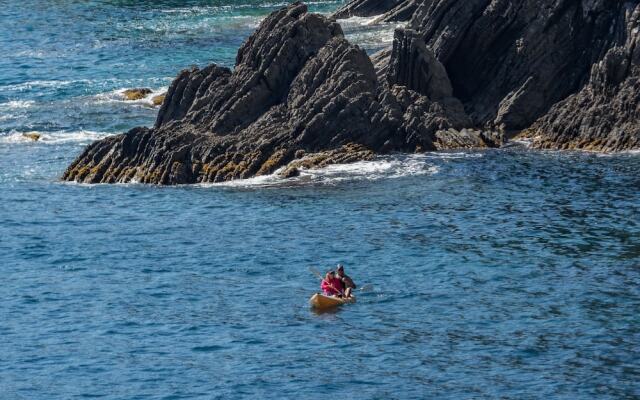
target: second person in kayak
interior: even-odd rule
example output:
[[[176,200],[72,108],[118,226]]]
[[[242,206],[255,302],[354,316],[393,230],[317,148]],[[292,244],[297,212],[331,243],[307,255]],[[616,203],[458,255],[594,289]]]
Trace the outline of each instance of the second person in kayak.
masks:
[[[349,276],[345,274],[344,267],[342,264],[338,264],[336,271],[336,277],[340,280],[341,284],[341,288],[343,291],[345,297],[351,297],[352,290],[356,289],[356,285],[354,281]]]

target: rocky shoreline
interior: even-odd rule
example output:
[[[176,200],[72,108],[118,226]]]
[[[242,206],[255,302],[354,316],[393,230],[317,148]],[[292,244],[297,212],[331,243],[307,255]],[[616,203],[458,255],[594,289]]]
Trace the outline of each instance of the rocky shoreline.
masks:
[[[139,128],[92,143],[67,169],[62,179],[88,183],[138,182],[160,184],[178,184],[227,181],[280,172],[284,176],[295,176],[298,169],[371,159],[376,154],[467,148],[498,147],[514,136],[532,138],[534,147],[610,151],[640,149],[640,6],[638,1],[460,0],[354,0],[338,11],[333,18],[308,13],[305,4],[295,3],[271,14],[241,47],[233,70],[214,65],[182,71],[169,87],[153,128]],[[396,29],[393,47],[371,56],[346,40],[336,18],[376,15],[383,21],[406,21],[406,28]]]

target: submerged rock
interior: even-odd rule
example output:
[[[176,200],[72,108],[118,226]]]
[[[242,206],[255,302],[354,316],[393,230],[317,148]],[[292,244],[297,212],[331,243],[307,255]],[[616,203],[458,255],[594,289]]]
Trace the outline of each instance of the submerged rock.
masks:
[[[156,106],[161,106],[163,103],[166,96],[166,94],[160,94],[160,95],[153,96],[151,100],[153,105]]]
[[[344,164],[359,161],[369,161],[375,159],[375,153],[363,146],[354,144],[347,144],[337,149],[310,154],[300,153],[296,155],[296,159],[287,165],[286,167],[279,175],[286,178],[298,176],[301,169],[312,169],[321,168],[335,164]]]
[[[123,90],[122,94],[125,100],[130,101],[140,100],[144,98],[148,95],[152,93],[152,90],[148,88],[135,88],[131,89]]]
[[[38,141],[40,140],[42,136],[40,133],[34,131],[32,132],[28,132],[22,133],[22,136],[33,141]]]

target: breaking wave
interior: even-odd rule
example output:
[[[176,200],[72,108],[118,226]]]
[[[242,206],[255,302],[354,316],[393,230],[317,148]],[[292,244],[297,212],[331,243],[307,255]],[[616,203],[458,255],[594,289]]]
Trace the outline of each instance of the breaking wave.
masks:
[[[84,130],[69,132],[59,131],[61,132],[41,132],[37,131],[23,132],[17,132],[13,131],[6,135],[0,136],[0,144],[66,144],[71,143],[84,144],[88,144],[96,140],[112,135],[112,133],[99,132]]]
[[[405,155],[381,156],[371,161],[363,161],[346,164],[336,164],[316,169],[302,169],[298,177],[284,179],[279,174],[283,169],[277,170],[275,174],[227,182],[207,184],[200,184],[201,187],[235,187],[239,188],[272,187],[286,187],[308,185],[332,185],[344,182],[355,181],[372,181],[384,179],[394,179],[412,176],[433,175],[439,173],[439,167],[429,160],[429,154],[421,154],[417,155]],[[458,158],[465,157],[459,155]]]
[[[346,36],[349,41],[360,46],[371,53],[392,45],[395,29],[404,25],[394,23],[378,22],[379,16],[371,17],[353,17],[337,20],[343,28]]]
[[[155,106],[153,99],[157,96],[165,94],[168,89],[168,85],[156,88],[151,88],[151,93],[138,100],[126,100],[123,92],[132,88],[122,88],[103,93],[98,94],[94,96],[96,104],[115,103],[124,103],[134,105]]]

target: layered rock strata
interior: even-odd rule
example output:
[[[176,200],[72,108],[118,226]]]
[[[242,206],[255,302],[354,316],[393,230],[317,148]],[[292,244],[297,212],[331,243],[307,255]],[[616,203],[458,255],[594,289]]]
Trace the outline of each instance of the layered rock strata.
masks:
[[[556,105],[543,117],[534,124],[526,133],[534,138],[534,146],[541,148],[564,149],[580,149],[606,151],[616,151],[640,148],[640,7],[633,8],[629,5],[625,16],[627,29],[625,45],[614,47],[607,52],[603,59],[592,67],[589,83],[578,92]]]
[[[182,71],[170,86],[153,128],[136,128],[124,134],[107,138],[91,144],[66,171],[62,179],[93,183],[135,182],[166,184],[217,182],[270,174],[296,160],[301,168],[367,159],[374,153],[393,151],[433,150],[452,147],[486,147],[496,144],[480,132],[470,131],[457,137],[455,129],[462,128],[469,122],[460,103],[450,96],[451,88],[441,70],[434,72],[429,68],[438,65],[431,53],[410,34],[398,36],[396,56],[400,64],[388,69],[389,79],[379,79],[372,61],[364,51],[346,41],[339,24],[322,16],[308,13],[304,4],[295,3],[270,15],[239,50],[234,71],[214,65]],[[418,58],[421,64],[415,71],[402,67],[403,59]]]
[[[91,144],[65,172],[63,179],[85,182],[139,182],[163,184],[217,182],[277,172],[293,177],[300,169],[368,159],[379,153],[501,146],[505,139],[517,135],[533,137],[536,148],[570,148],[613,151],[640,148],[639,74],[640,2],[615,0],[355,0],[340,11],[337,16],[384,14],[385,18],[398,18],[400,9],[409,21],[407,27],[396,30],[392,47],[370,57],[362,49],[349,43],[334,20],[308,13],[305,5],[296,3],[271,14],[239,50],[234,70],[214,65],[182,71],[169,88],[153,128],[139,128]]]
[[[404,0],[385,7],[376,0],[359,0],[344,7],[335,15],[368,16],[374,8],[381,16],[379,21],[393,21],[398,9],[413,10],[407,18],[409,28],[421,35],[427,48],[444,67],[453,88],[453,96],[461,101],[474,127],[504,132],[508,137],[518,133],[536,137],[535,146],[547,148],[577,148],[599,150],[619,150],[639,147],[637,136],[638,129],[637,64],[634,54],[640,34],[637,21],[640,8],[639,1],[600,0]],[[374,55],[378,71],[385,71],[384,54]],[[412,62],[403,68],[414,68]],[[387,57],[393,63],[398,61]]]

